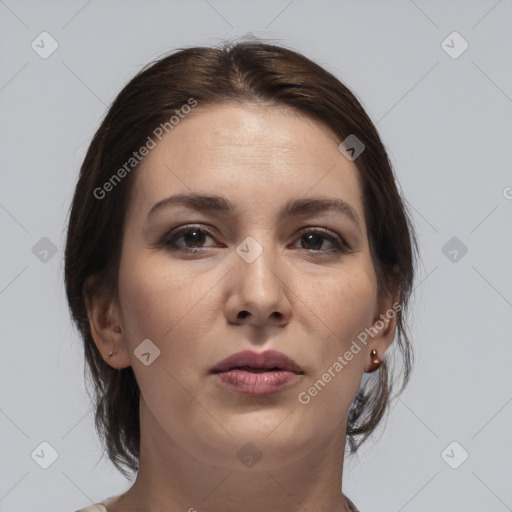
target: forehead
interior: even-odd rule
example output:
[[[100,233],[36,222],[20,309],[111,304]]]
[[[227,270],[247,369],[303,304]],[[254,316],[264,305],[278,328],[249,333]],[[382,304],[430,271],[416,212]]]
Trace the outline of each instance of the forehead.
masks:
[[[338,150],[339,138],[323,124],[287,107],[269,107],[251,104],[243,105],[228,104],[204,107],[198,106],[161,139],[144,159],[137,172],[131,208],[138,215],[146,214],[153,204],[166,196],[179,192],[215,193],[229,197],[234,202],[251,209],[253,214],[273,207],[277,210],[286,200],[314,195],[326,195],[349,201],[363,220],[363,215],[359,172],[354,163],[346,159]]]

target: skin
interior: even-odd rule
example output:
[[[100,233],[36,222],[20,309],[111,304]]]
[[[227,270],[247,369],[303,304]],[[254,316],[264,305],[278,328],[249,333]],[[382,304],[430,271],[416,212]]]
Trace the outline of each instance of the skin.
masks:
[[[348,413],[364,373],[371,367],[370,351],[376,348],[381,359],[394,338],[395,318],[389,319],[352,360],[306,406],[298,402],[297,394],[308,389],[351,345],[359,333],[373,325],[391,306],[397,297],[377,294],[376,274],[371,260],[357,166],[338,151],[338,138],[322,124],[286,107],[272,108],[250,104],[197,107],[149,153],[138,172],[127,215],[119,274],[119,302],[96,296],[88,305],[91,330],[97,346],[109,365],[119,369],[132,365],[141,391],[140,411],[141,433],[140,468],[133,486],[125,493],[106,502],[109,512],[203,511],[212,512],[241,509],[245,512],[279,511],[348,511],[340,490]],[[305,371],[297,384],[270,395],[249,397],[224,388],[210,371],[218,361],[241,350],[263,351],[272,347],[292,357]],[[348,217],[334,211],[298,216],[281,223],[277,212],[286,201],[306,197],[341,198],[352,206],[361,220],[361,232]],[[234,214],[195,211],[174,205],[147,220],[147,213],[156,202],[173,194],[192,192],[222,195],[237,206]],[[197,240],[183,235],[174,242],[181,248],[199,247],[197,254],[170,250],[161,243],[170,230],[192,223],[213,230]],[[332,252],[333,243],[321,236],[308,242],[306,228],[320,228],[344,238],[351,252]],[[250,235],[263,247],[263,252],[250,264],[234,250]],[[144,339],[150,339],[162,352],[148,367],[133,352]],[[235,454],[250,441],[263,455],[253,467],[245,467]]]

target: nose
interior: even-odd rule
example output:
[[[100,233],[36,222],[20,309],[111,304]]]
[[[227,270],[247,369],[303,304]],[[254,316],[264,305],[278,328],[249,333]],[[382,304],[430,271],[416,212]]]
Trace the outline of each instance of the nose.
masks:
[[[226,303],[226,312],[229,322],[235,324],[260,326],[269,325],[281,327],[289,323],[291,315],[291,305],[289,299],[291,291],[287,283],[287,273],[283,265],[279,261],[275,250],[268,243],[263,249],[263,244],[259,243],[263,250],[253,261],[245,259],[237,252],[233,253],[235,267],[230,274],[229,283],[230,289],[228,299]]]

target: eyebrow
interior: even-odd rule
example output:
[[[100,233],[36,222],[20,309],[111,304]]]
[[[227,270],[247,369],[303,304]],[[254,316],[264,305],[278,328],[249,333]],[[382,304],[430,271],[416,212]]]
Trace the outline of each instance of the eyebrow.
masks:
[[[362,233],[360,219],[354,208],[344,200],[336,198],[320,197],[313,197],[311,198],[303,198],[288,201],[281,209],[279,213],[279,218],[289,218],[295,216],[331,211],[335,211],[347,217],[353,222],[360,233]],[[174,195],[163,199],[154,204],[149,211],[147,215],[147,219],[153,217],[157,212],[175,205],[180,205],[203,212],[216,212],[228,214],[233,214],[236,210],[233,204],[227,198],[216,195],[209,195],[193,193],[183,193]]]

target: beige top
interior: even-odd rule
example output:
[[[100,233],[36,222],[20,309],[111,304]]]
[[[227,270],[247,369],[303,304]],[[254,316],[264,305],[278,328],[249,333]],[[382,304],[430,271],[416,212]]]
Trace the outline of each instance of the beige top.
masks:
[[[104,505],[100,504],[102,503],[98,503],[76,511],[77,512],[108,512]]]

